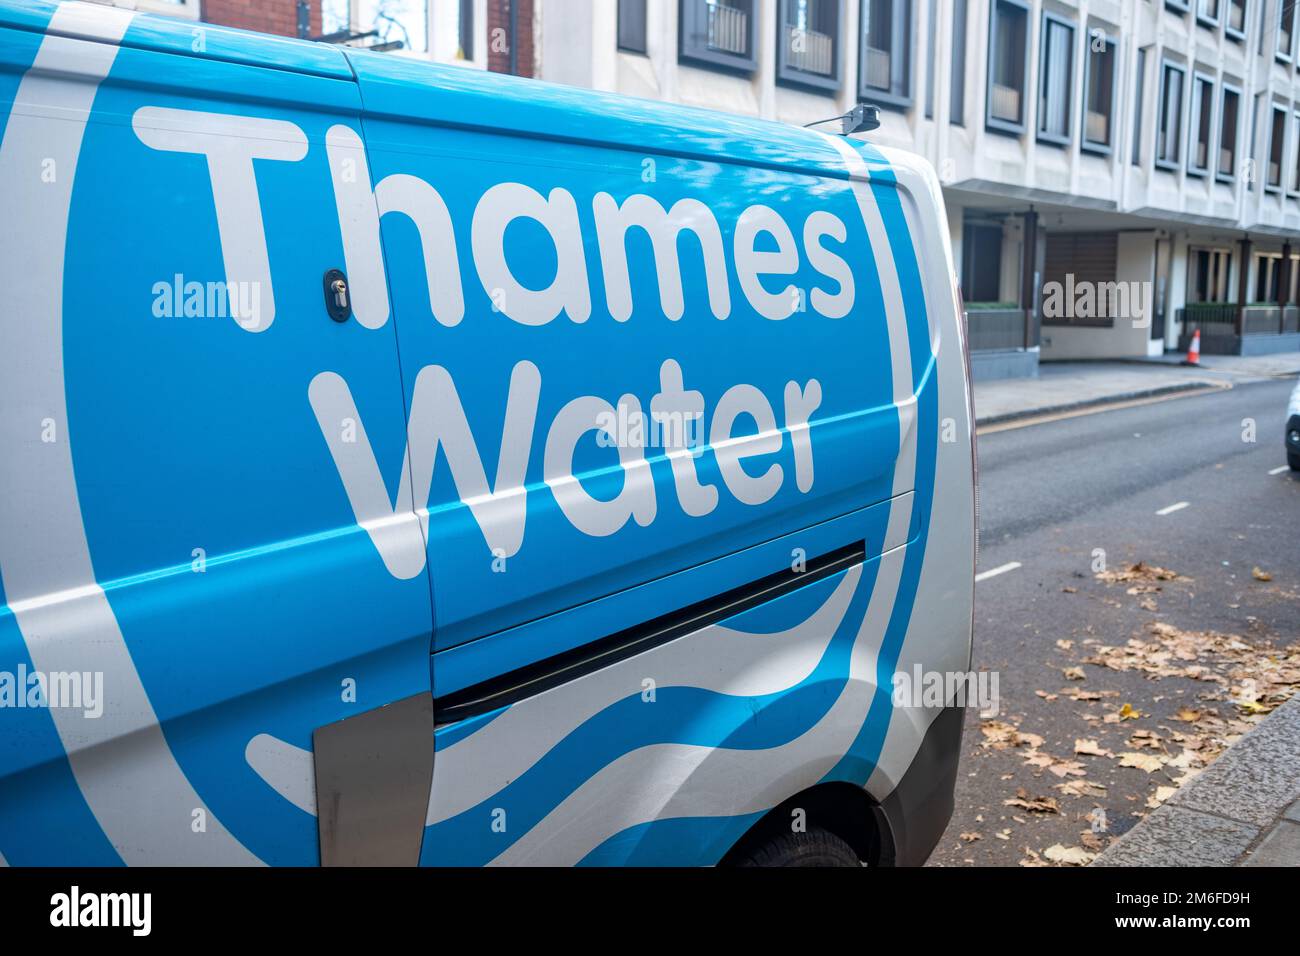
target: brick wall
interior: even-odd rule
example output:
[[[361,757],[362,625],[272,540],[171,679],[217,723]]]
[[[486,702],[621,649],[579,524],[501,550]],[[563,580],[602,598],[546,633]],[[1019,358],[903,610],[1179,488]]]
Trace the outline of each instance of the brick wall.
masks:
[[[201,0],[201,20],[215,24],[294,37],[298,36],[297,19],[297,0]],[[310,20],[310,34],[314,36],[321,33],[321,0],[309,0],[311,9]]]
[[[487,0],[487,29],[488,69],[497,72],[510,73],[509,39],[510,35],[510,6],[512,2],[518,4],[517,20],[519,37],[516,73],[521,76],[532,77],[535,72],[534,31],[533,23],[534,9],[534,0]]]

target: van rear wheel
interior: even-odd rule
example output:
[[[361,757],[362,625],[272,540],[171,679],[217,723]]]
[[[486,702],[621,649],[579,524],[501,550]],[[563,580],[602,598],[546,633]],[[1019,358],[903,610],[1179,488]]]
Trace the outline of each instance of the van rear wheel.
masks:
[[[1288,463],[1291,470],[1296,471],[1300,471],[1300,454],[1288,452]]]
[[[855,851],[848,843],[829,831],[816,827],[812,827],[803,833],[786,832],[777,834],[755,847],[743,857],[736,861],[736,865],[746,867],[858,867],[862,865]]]

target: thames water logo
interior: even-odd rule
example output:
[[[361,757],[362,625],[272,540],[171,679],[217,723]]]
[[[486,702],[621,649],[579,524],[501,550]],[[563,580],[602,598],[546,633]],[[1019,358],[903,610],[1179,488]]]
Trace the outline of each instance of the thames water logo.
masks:
[[[151,893],[82,893],[77,885],[73,885],[68,893],[56,893],[51,898],[50,924],[54,927],[131,928],[133,936],[148,936],[151,931]]]

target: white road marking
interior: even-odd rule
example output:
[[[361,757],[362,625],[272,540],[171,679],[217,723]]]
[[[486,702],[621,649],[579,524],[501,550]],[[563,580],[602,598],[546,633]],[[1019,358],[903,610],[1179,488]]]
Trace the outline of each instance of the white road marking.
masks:
[[[1273,476],[1277,475],[1290,470],[1289,466],[1283,465],[1285,466],[1280,466],[1273,469],[1268,472],[1268,475]]]
[[[1012,561],[995,568],[979,573],[975,577],[975,581],[979,582],[993,577],[1019,568],[1022,566],[1020,562]]]
[[[1176,512],[1185,508],[1189,507],[1189,502],[1185,501],[1181,501],[1156,511],[1155,514],[1159,516],[1164,516]]]

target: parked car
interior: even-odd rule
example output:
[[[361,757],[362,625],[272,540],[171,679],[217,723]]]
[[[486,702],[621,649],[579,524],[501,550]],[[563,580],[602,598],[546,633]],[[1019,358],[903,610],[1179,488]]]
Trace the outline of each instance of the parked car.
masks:
[[[1292,392],[1288,406],[1285,443],[1288,463],[1292,471],[1300,471],[1300,380]]]
[[[962,717],[955,697],[898,702],[889,676],[969,672],[974,568],[973,414],[945,211],[935,173],[915,156],[809,130],[323,45],[202,26],[91,4],[0,1],[1,272],[8,299],[0,318],[0,858],[11,864],[716,864],[918,864],[929,854],[950,816]]]

